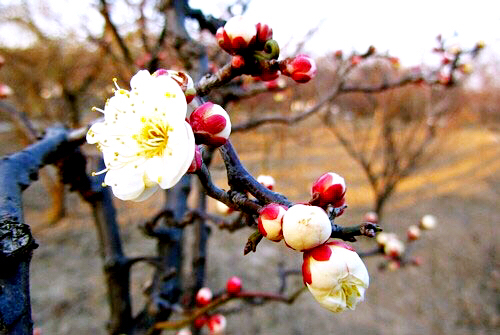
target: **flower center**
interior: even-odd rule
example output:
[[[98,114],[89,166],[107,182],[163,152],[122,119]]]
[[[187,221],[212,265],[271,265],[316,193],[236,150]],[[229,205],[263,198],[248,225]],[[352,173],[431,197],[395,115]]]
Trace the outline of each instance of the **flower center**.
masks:
[[[140,148],[139,152],[136,154],[139,156],[143,156],[147,158],[151,158],[157,156],[163,156],[165,152],[171,156],[171,150],[168,146],[169,132],[173,131],[173,129],[166,121],[155,118],[148,118],[142,117],[141,121],[143,125],[139,133],[132,136],[137,142]]]

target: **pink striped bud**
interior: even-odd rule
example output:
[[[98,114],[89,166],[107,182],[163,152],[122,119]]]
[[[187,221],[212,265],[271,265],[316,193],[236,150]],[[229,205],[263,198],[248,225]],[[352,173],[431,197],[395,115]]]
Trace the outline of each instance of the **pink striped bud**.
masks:
[[[331,204],[336,204],[342,201],[344,197],[346,190],[346,186],[344,178],[337,174],[332,172],[328,172],[319,177],[314,183],[311,191],[313,199],[316,199],[314,204],[322,207]]]
[[[272,241],[279,241],[283,238],[283,234],[282,227],[283,217],[287,210],[284,206],[275,203],[271,203],[262,208],[259,215],[258,220],[258,228],[260,233],[268,239]]]
[[[231,130],[231,124],[229,116],[225,110],[220,106],[210,102],[206,102],[193,111],[189,117],[189,122],[192,128],[195,138],[197,144],[204,144],[216,147],[223,145],[229,137]]]
[[[256,40],[257,30],[255,25],[242,16],[234,16],[226,22],[225,26],[218,29],[216,33],[216,39],[220,47],[227,52],[231,54],[240,54],[254,44]]]
[[[221,314],[217,314],[210,316],[210,317],[208,321],[208,326],[210,331],[209,335],[222,335],[224,332],[226,328],[227,322],[225,317]]]
[[[257,181],[268,189],[272,191],[275,185],[275,181],[273,177],[268,175],[260,175],[257,177]]]
[[[302,251],[313,248],[326,242],[330,237],[332,230],[330,219],[324,210],[321,207],[298,204],[289,208],[283,216],[283,225],[282,223],[283,237],[286,245],[295,250]]]
[[[263,47],[268,40],[272,39],[273,33],[273,32],[272,28],[268,25],[264,23],[257,23],[256,28],[257,32],[256,37],[256,42],[259,47]]]
[[[352,247],[341,241],[333,241],[321,245],[313,249],[305,251],[303,255],[302,275],[305,284],[315,299],[325,308],[336,313],[344,311],[346,308],[353,310],[359,302],[363,300],[365,291],[369,285],[369,276],[365,265],[359,256]]]
[[[316,63],[313,59],[306,55],[299,55],[292,59],[287,59],[283,62],[284,66],[280,66],[280,69],[284,75],[291,77],[295,81],[299,83],[305,83],[311,80],[316,75],[317,71]]]
[[[196,172],[202,167],[203,163],[201,151],[199,146],[197,145],[195,145],[195,154],[192,162],[186,173],[194,173]]]
[[[213,295],[211,290],[207,287],[202,287],[197,293],[195,299],[197,305],[201,307],[207,305],[212,299]]]

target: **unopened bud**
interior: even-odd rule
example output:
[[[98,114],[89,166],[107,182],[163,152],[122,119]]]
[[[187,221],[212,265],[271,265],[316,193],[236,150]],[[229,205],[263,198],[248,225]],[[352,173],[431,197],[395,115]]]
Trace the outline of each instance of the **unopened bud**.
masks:
[[[4,84],[0,83],[0,99],[6,98],[12,95],[13,94],[13,90],[8,86]]]
[[[202,156],[200,148],[198,145],[195,145],[195,154],[192,162],[190,166],[187,171],[187,173],[194,173],[201,169],[201,168],[203,164]]]
[[[405,248],[404,243],[397,238],[391,238],[385,243],[384,248],[384,252],[387,256],[395,258],[399,258],[404,252]]]
[[[210,317],[208,321],[208,326],[210,331],[210,335],[219,335],[223,334],[226,328],[227,322],[225,317],[221,314],[217,314],[210,316]]]
[[[195,298],[196,302],[197,305],[201,307],[207,305],[212,299],[213,295],[211,290],[207,287],[202,287],[197,293]]]
[[[275,185],[275,181],[273,177],[268,175],[260,175],[257,177],[257,181],[268,189],[272,191]]]
[[[346,190],[346,186],[344,178],[337,174],[332,172],[328,172],[319,177],[313,184],[311,192],[313,199],[316,199],[314,204],[322,207],[329,204],[336,204],[340,202],[344,197]]]
[[[356,66],[354,65],[358,65],[362,61],[362,57],[358,55],[354,55],[353,57],[352,55],[351,61],[351,65]]]
[[[309,81],[314,78],[317,72],[317,69],[315,61],[307,55],[299,55],[292,59],[288,59],[283,62],[284,65],[280,66],[280,69],[284,75],[291,77],[295,81],[299,83],[305,83]]]
[[[407,232],[407,236],[408,240],[412,241],[420,239],[421,231],[419,227],[415,225],[411,225],[410,227],[409,225]]]
[[[424,230],[431,230],[435,228],[437,224],[437,220],[435,216],[428,214],[429,215],[424,215],[421,219],[419,223],[419,227]]]
[[[273,33],[273,32],[272,28],[268,25],[264,23],[257,23],[256,28],[257,32],[256,37],[256,41],[259,48],[262,48],[269,39],[272,39]]]
[[[187,103],[190,103],[196,95],[196,91],[194,86],[194,82],[190,76],[187,73],[180,71],[161,69],[157,69],[152,75],[156,77],[166,75],[172,78],[179,85],[185,96]]]
[[[238,293],[241,292],[242,288],[242,279],[236,276],[231,276],[233,277],[229,278],[226,284],[226,289],[229,294],[233,294],[233,295]]]
[[[204,144],[216,147],[223,145],[227,140],[231,131],[231,124],[229,116],[225,110],[220,106],[207,101],[199,107],[194,111],[193,111],[189,117],[189,122],[192,128],[195,138],[197,144]]]
[[[227,52],[231,54],[241,54],[247,49],[255,43],[257,32],[256,26],[242,16],[235,16],[228,20],[224,27],[219,28],[216,33],[216,39],[220,47]]]
[[[322,208],[315,206],[310,206],[301,204],[297,204],[289,208],[283,217],[283,223],[282,227],[284,240],[287,246],[298,251],[302,251],[313,248],[326,242],[330,237],[332,230],[331,222],[327,214]]]
[[[275,203],[271,203],[262,208],[259,214],[258,221],[258,227],[259,231],[263,236],[272,241],[279,241],[283,238],[283,234],[282,227],[283,217],[287,210],[284,206]]]
[[[236,69],[240,69],[240,68],[244,67],[245,63],[245,61],[243,57],[239,55],[236,55],[231,58],[231,66]]]

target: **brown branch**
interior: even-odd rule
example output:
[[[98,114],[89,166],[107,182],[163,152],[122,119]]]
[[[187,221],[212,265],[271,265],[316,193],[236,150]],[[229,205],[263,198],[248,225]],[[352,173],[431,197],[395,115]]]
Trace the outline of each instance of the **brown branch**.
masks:
[[[207,305],[191,311],[191,314],[185,318],[180,320],[172,321],[159,322],[154,325],[154,329],[179,329],[192,323],[197,318],[233,300],[239,299],[246,300],[251,300],[260,299],[269,302],[279,302],[287,304],[292,304],[305,289],[304,286],[289,296],[269,292],[245,291],[232,295],[225,293],[215,299]]]

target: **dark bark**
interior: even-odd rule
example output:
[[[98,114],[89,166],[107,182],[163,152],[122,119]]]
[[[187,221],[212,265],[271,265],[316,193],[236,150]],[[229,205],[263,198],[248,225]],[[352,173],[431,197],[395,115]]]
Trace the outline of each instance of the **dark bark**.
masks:
[[[29,288],[29,267],[33,250],[37,245],[33,238],[29,226],[25,224],[22,209],[22,191],[28,187],[32,181],[37,179],[38,171],[44,165],[54,162],[57,157],[55,154],[66,140],[67,132],[62,128],[51,128],[47,133],[46,137],[40,141],[19,152],[3,158],[0,162],[0,261],[1,265],[0,278],[0,334],[31,334],[33,330]]]

